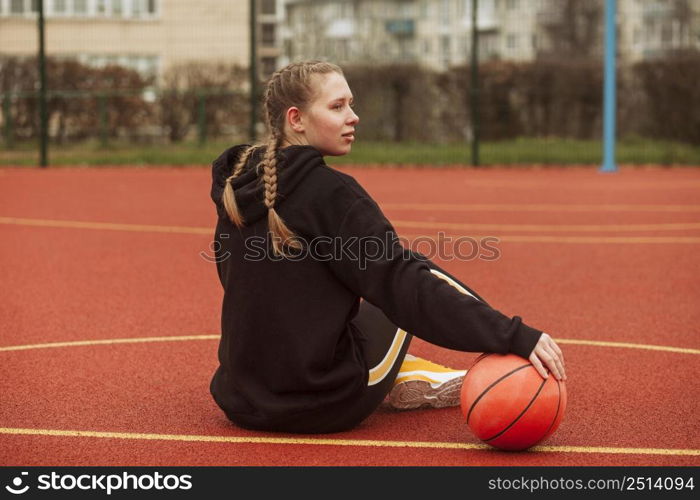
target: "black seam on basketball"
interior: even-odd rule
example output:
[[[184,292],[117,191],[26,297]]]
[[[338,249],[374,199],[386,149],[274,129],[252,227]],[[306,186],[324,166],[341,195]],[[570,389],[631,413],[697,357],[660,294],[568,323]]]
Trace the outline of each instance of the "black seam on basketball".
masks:
[[[481,362],[485,359],[493,355],[495,353],[485,353],[481,355],[474,361],[469,369],[473,368],[477,364]]]
[[[503,434],[515,424],[528,410],[532,405],[538,396],[547,381],[548,380],[544,379],[537,391],[525,409],[521,413],[518,417],[517,417],[505,428],[497,434],[491,437],[484,440],[485,442],[490,441],[499,437]]]
[[[529,363],[519,367],[504,375],[495,381],[486,388],[475,400],[470,407],[467,417],[466,422],[468,424],[472,411],[481,398],[485,396],[488,391],[503,380],[516,372],[531,365]]]
[[[547,430],[543,435],[547,435],[550,431],[555,422],[556,422],[560,408],[561,402],[561,386],[559,381],[557,379],[558,397],[557,409],[556,411],[553,419],[550,425]]]

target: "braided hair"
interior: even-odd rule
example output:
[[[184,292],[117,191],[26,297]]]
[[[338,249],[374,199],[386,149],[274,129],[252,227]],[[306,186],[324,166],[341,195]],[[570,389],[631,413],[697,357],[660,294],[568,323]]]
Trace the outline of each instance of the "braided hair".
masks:
[[[244,226],[245,222],[237,206],[232,181],[241,174],[254,150],[260,147],[266,148],[263,158],[257,166],[257,172],[262,172],[261,181],[265,187],[264,202],[268,210],[268,225],[272,238],[273,250],[276,255],[287,256],[284,246],[300,249],[301,245],[293,231],[289,229],[275,209],[278,185],[277,166],[277,152],[284,139],[284,129],[286,113],[290,107],[295,106],[302,110],[307,109],[314,99],[315,95],[312,79],[313,74],[327,74],[333,72],[343,75],[342,69],[334,64],[321,61],[306,61],[293,63],[275,72],[267,82],[264,95],[265,120],[270,134],[265,142],[249,146],[243,153],[234,167],[231,175],[227,178],[222,200],[230,220],[238,227]]]

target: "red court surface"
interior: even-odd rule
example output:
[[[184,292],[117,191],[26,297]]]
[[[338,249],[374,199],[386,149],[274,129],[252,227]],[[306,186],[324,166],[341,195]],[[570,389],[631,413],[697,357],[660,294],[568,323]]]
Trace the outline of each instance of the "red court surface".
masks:
[[[564,351],[567,367],[568,406],[561,426],[549,439],[527,452],[503,452],[488,448],[471,435],[458,408],[402,412],[380,409],[355,430],[338,434],[313,436],[249,432],[230,424],[209,396],[208,384],[215,367],[222,292],[213,262],[207,261],[215,223],[208,168],[0,169],[0,321],[0,465],[689,465],[700,465],[700,306],[700,169],[624,169],[605,175],[593,168],[456,170],[343,168],[371,192],[406,243],[425,254],[438,251],[429,242],[444,238],[496,236],[497,260],[454,258],[451,244],[430,257],[481,294],[495,307],[553,335]],[[446,350],[415,340],[411,352],[456,368],[466,367],[477,355]]]

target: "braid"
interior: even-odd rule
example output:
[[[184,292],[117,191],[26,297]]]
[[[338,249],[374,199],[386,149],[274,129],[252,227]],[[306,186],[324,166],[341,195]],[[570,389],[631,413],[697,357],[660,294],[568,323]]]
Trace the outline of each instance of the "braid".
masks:
[[[286,245],[296,249],[301,249],[301,245],[294,234],[286,225],[282,219],[277,213],[274,207],[277,194],[277,151],[281,142],[281,137],[272,134],[267,145],[267,149],[261,164],[263,171],[262,179],[265,189],[264,202],[268,209],[268,224],[272,239],[274,253],[278,255],[287,256],[282,246]]]
[[[230,220],[238,227],[242,227],[245,223],[236,203],[234,190],[231,182],[241,173],[248,159],[257,146],[253,145],[253,146],[248,147],[234,167],[232,175],[231,175],[226,179],[224,191],[222,198],[223,203]]]
[[[301,243],[295,234],[288,228],[275,209],[278,186],[277,167],[277,153],[285,137],[285,113],[292,105],[305,109],[315,98],[315,87],[311,76],[317,74],[321,75],[333,72],[343,75],[342,69],[334,64],[321,61],[308,61],[290,64],[283,68],[274,72],[267,84],[264,93],[265,118],[270,134],[263,159],[255,168],[264,187],[264,203],[268,210],[268,225],[272,238],[273,252],[278,255],[288,256],[284,248],[286,246],[297,249],[302,249]],[[231,221],[241,228],[245,223],[236,203],[232,182],[243,170],[255,148],[265,144],[258,144],[247,148],[232,170],[232,174],[227,178],[222,200]]]

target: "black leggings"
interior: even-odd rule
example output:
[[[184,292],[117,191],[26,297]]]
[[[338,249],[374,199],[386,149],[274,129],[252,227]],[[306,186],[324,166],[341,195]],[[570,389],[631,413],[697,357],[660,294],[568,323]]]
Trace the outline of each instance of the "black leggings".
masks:
[[[334,420],[332,424],[314,430],[314,432],[335,432],[355,427],[377,409],[392,388],[409,347],[412,336],[394,325],[379,308],[363,300],[358,313],[352,321],[359,331],[359,340],[370,371],[368,385],[355,403],[344,411],[342,418]],[[439,267],[430,260],[425,260],[432,272],[446,281],[453,280],[452,284],[462,288],[461,292],[470,294],[482,301],[484,300],[456,278]]]

